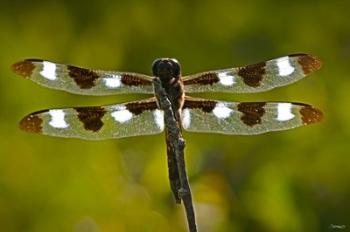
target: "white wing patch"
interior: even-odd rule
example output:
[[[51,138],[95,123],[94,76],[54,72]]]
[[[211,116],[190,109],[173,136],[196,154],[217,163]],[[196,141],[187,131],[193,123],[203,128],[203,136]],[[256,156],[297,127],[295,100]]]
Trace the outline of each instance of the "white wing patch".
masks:
[[[182,112],[182,125],[185,129],[189,128],[189,127],[191,123],[191,117],[190,110],[188,109],[184,109]]]
[[[158,127],[162,130],[164,129],[164,112],[161,110],[157,109],[153,112],[155,120],[155,121]]]
[[[65,114],[63,110],[49,110],[49,112],[48,112],[51,118],[49,125],[50,125],[55,128],[65,128],[69,127],[69,125],[65,120]]]
[[[103,79],[105,83],[106,87],[113,88],[117,88],[121,86],[121,79],[120,75],[114,75],[111,77],[105,78]]]
[[[111,114],[114,119],[118,122],[120,123],[124,123],[130,120],[133,116],[133,115],[130,111],[125,108],[127,107],[118,107],[117,111],[112,112]]]
[[[293,73],[295,69],[295,68],[291,66],[289,59],[289,57],[285,56],[287,57],[278,58],[276,61],[276,63],[278,67],[279,75],[282,76],[287,76]]]
[[[53,62],[43,61],[43,68],[41,72],[40,70],[40,74],[44,77],[49,80],[55,80],[57,78],[56,73],[56,64],[52,63]]]
[[[236,84],[235,79],[236,78],[232,75],[229,75],[227,74],[231,72],[221,72],[218,74],[219,80],[220,78],[220,83],[225,86],[230,86],[234,84],[235,82]]]
[[[229,108],[223,103],[219,102],[213,110],[214,115],[218,118],[223,119],[224,119],[230,116],[230,115],[233,111],[233,110]]]
[[[292,112],[292,104],[290,103],[278,103],[277,110],[277,120],[280,121],[287,121],[294,118],[295,116]]]

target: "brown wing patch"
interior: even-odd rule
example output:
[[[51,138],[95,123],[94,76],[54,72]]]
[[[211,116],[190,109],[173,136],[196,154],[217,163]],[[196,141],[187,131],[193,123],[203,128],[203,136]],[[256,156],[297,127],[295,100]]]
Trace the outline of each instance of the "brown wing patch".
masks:
[[[219,82],[219,79],[216,73],[210,72],[206,73],[205,73],[197,77],[192,79],[186,80],[183,81],[184,85],[196,84],[207,85],[211,85],[215,83]]]
[[[30,61],[32,60],[25,60],[16,63],[11,66],[11,68],[13,72],[26,78],[31,76],[33,71],[35,67],[35,65]]]
[[[84,124],[84,128],[91,131],[96,132],[100,130],[102,128],[103,124],[102,120],[101,120],[106,112],[106,110],[102,107],[81,107],[77,108],[73,108],[77,111],[79,120]]]
[[[289,55],[289,57],[298,57],[298,62],[302,67],[303,71],[305,75],[309,74],[320,69],[322,65],[322,63],[320,59],[314,56],[306,54],[292,54],[294,55]]]
[[[67,68],[69,72],[69,75],[81,89],[89,89],[95,86],[95,80],[99,78],[99,75],[95,72],[91,70],[82,68],[80,68],[68,65]]]
[[[19,124],[20,129],[28,132],[35,133],[41,133],[42,131],[42,123],[43,121],[41,117],[35,114],[30,114],[22,119]]]
[[[194,100],[186,98],[184,102],[183,109],[185,108],[196,109],[200,109],[204,112],[208,113],[212,112],[215,107],[217,103],[216,101],[208,100],[202,99],[204,100]]]
[[[323,114],[319,109],[313,108],[313,107],[309,105],[306,105],[300,109],[300,113],[302,116],[302,120],[304,124],[311,124],[316,123],[322,120],[323,116]]]
[[[243,78],[244,83],[252,87],[258,87],[263,78],[263,77],[266,72],[265,68],[266,64],[265,62],[261,62],[259,63],[239,68],[238,75]]]
[[[156,101],[151,101],[147,102],[133,102],[125,104],[127,110],[128,110],[132,113],[136,115],[138,115],[147,110],[154,110],[158,108]]]
[[[149,81],[145,79],[139,77],[139,76],[131,74],[122,74],[121,81],[124,84],[130,86],[150,85],[152,84],[151,81]]]
[[[253,126],[261,123],[261,119],[265,112],[265,111],[264,107],[266,103],[264,102],[255,102],[257,103],[251,102],[253,103],[241,103],[237,105],[238,111],[239,111],[243,113],[241,119],[245,124],[249,126]]]

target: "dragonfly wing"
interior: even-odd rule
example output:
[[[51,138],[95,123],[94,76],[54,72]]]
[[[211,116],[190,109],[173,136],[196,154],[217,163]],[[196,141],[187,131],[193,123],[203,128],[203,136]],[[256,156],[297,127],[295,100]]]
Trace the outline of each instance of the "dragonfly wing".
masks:
[[[77,138],[91,140],[97,140],[156,134],[162,132],[164,128],[164,124],[163,111],[158,109],[155,98],[151,98],[146,100],[106,106],[86,107],[59,109],[54,109],[39,111],[28,115],[21,120],[20,127],[24,131],[53,136]]]
[[[243,67],[233,68],[206,72],[183,77],[186,92],[227,92],[238,93],[261,92],[269,90],[278,87],[287,85],[295,82],[321,68],[321,61],[317,58],[311,55],[303,54],[294,54],[291,55]]]
[[[60,64],[48,61],[35,59],[28,59],[16,63],[12,65],[12,70],[16,73],[41,85],[50,88],[57,89],[77,94],[88,95],[109,95],[121,93],[153,93],[152,77],[141,74],[109,71],[95,70],[77,67],[70,65]]]
[[[247,135],[260,134],[272,131],[284,130],[293,128],[318,122],[322,119],[323,115],[321,111],[309,105],[300,103],[274,102],[247,102],[243,103],[233,102],[216,101],[196,98],[186,98],[182,111],[181,118],[183,128],[188,131],[226,134]]]

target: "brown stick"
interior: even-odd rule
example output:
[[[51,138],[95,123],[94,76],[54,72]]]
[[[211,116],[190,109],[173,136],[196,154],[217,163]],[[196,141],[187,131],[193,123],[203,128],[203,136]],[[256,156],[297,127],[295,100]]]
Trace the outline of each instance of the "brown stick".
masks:
[[[197,232],[197,229],[195,219],[195,214],[192,200],[192,196],[187,176],[184,157],[185,141],[182,136],[181,131],[177,122],[175,118],[175,115],[172,109],[171,104],[166,93],[161,84],[161,81],[156,77],[153,82],[154,89],[155,95],[158,101],[160,107],[164,112],[164,119],[170,143],[175,152],[175,157],[180,180],[181,187],[178,191],[178,195],[182,200],[186,211],[188,226],[190,232]]]

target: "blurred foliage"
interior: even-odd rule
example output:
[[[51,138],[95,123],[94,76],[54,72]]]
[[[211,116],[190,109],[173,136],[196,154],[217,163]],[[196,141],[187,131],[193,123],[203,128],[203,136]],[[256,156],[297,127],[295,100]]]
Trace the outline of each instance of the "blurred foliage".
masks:
[[[255,136],[231,136],[184,133],[187,143],[186,157],[197,213],[200,231],[330,231],[332,225],[344,225],[350,228],[350,164],[350,120],[349,95],[350,27],[350,1],[274,1],[270,0],[242,1],[223,0],[113,1],[108,0],[92,1],[40,1],[0,0],[0,129],[0,219],[1,231],[52,231],[70,231],[85,232],[108,231],[186,231],[186,224],[182,207],[175,205],[171,195],[167,175],[165,147],[163,135],[94,142],[32,135],[21,132],[17,126],[19,119],[26,114],[39,109],[68,106],[107,104],[144,98],[142,95],[101,97],[77,96],[44,88],[22,79],[10,72],[11,63],[27,57],[41,58],[100,69],[125,70],[149,74],[152,61],[158,57],[175,57],[181,62],[184,74],[247,64],[292,53],[303,52],[314,54],[322,58],[324,65],[323,69],[310,77],[291,86],[259,94],[203,94],[199,96],[236,101],[278,100],[311,103],[324,110],[326,116],[323,123],[288,131]]]

